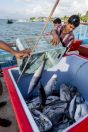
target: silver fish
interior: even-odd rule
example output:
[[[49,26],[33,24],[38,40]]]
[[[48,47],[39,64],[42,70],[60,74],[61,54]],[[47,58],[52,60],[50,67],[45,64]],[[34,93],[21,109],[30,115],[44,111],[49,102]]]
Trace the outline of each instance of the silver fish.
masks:
[[[35,108],[40,111],[42,112],[43,108],[45,107],[46,99],[46,95],[44,89],[44,88],[40,82],[39,81],[38,87],[39,85],[38,90],[39,102],[39,106],[37,103]]]
[[[71,99],[69,87],[68,87],[64,84],[63,83],[60,87],[60,100],[65,101],[70,101]]]
[[[40,108],[43,108],[45,106],[46,100],[46,96],[44,88],[41,83],[39,89],[39,90],[38,94],[39,93],[40,104]]]
[[[52,124],[50,120],[43,114],[39,111],[34,109],[31,110],[33,116],[36,123],[39,128],[40,131],[43,132],[50,130],[52,128]]]
[[[31,109],[35,109],[39,108],[40,104],[40,100],[39,97],[36,97],[36,98],[32,100],[28,103],[27,104],[28,108]],[[55,96],[49,96],[46,101],[46,105],[48,105],[55,102],[55,101],[59,100],[59,97]]]
[[[45,87],[44,88],[45,92],[47,97],[51,95],[53,91],[54,89],[55,91],[57,80],[57,75],[55,73],[47,83]]]
[[[69,87],[71,98],[72,98],[79,93],[78,92],[78,91],[76,87],[70,86]]]
[[[40,103],[40,101],[39,97],[36,97],[36,98],[30,101],[27,105],[29,109],[35,109],[39,107]]]
[[[46,105],[48,105],[60,99],[59,98],[58,96],[49,96],[46,101]]]
[[[69,108],[69,112],[70,118],[74,119],[75,112],[76,108],[76,94],[72,100],[71,100]]]
[[[68,126],[69,128],[69,121],[66,119],[65,119],[56,125],[54,126],[56,127],[53,127],[51,132],[63,132]]]
[[[65,112],[65,110],[67,107],[67,103],[63,102],[59,100],[56,100],[58,101],[53,102],[45,107],[44,106],[43,113],[43,114],[47,116],[51,121],[54,125],[61,121],[62,118]]]
[[[88,114],[88,105],[85,103],[81,103],[83,104],[77,104],[77,106],[75,114],[74,119],[77,121]]]
[[[76,98],[76,104],[81,104],[85,102],[84,98],[80,95],[79,94]]]
[[[47,59],[44,55],[44,59],[43,62],[39,68],[37,70],[33,76],[30,82],[28,90],[28,94],[32,94],[31,93],[38,84],[39,81],[42,75],[46,62]]]

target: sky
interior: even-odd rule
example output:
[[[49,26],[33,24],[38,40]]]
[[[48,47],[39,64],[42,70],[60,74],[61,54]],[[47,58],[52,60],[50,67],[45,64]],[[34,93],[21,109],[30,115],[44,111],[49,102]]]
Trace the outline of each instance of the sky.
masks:
[[[5,18],[22,19],[26,19],[32,17],[39,17],[43,16],[44,17],[48,17],[56,1],[57,0],[0,0],[0,18]],[[60,1],[53,15],[53,17],[58,17],[67,16],[65,15],[69,16],[73,14],[79,14],[77,13],[85,14],[88,9],[88,0],[60,0]]]

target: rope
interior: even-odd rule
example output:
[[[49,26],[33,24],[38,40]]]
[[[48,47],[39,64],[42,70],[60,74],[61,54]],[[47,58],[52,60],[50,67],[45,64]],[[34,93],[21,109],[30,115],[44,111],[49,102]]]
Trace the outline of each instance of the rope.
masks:
[[[34,46],[30,54],[30,55],[27,60],[26,64],[25,64],[23,69],[19,77],[18,78],[17,83],[18,83],[21,77],[24,72],[27,65],[30,59],[30,58],[37,47],[38,44],[43,34],[43,33],[45,30],[51,18],[51,17],[53,14],[60,0],[56,0],[56,2],[54,6],[53,5],[53,9],[52,9],[50,14],[45,25],[40,34],[35,45]]]

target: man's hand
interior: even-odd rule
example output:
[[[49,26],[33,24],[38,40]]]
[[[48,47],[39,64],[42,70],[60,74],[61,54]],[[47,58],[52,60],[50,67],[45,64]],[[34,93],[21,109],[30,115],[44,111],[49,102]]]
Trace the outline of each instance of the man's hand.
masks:
[[[60,40],[57,34],[55,34],[54,33],[53,38],[51,42],[54,46],[57,46],[59,44]]]
[[[13,51],[13,53],[11,54],[15,55],[16,58],[22,59],[30,55],[31,51],[32,50],[24,50],[20,51]]]
[[[21,59],[26,57],[29,56],[32,51],[30,49],[21,51],[17,52],[19,51],[16,51],[12,48],[5,42],[4,41],[0,41],[0,49],[4,50],[11,53],[12,54],[17,58]]]

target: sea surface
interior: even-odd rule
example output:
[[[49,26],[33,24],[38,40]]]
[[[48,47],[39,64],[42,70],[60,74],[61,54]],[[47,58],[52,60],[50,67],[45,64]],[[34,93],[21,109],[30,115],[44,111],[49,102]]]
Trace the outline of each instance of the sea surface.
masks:
[[[13,24],[7,24],[7,20],[1,20],[0,18],[0,40],[3,40],[7,42],[15,42],[17,38],[29,38],[27,37],[32,36],[36,37],[34,36],[39,35],[45,24],[45,22],[18,22],[14,21]],[[80,38],[80,36],[86,37],[84,36],[87,36],[88,38],[88,26],[82,26],[82,25],[78,27],[74,32],[76,38]],[[49,23],[44,33],[44,34],[51,31],[53,27],[53,24],[51,23]]]
[[[3,40],[7,42],[16,42],[14,41],[18,38],[28,38],[30,36],[34,36],[39,35],[41,31],[45,24],[44,22],[15,22],[12,24],[7,24],[6,20],[0,20],[0,40]],[[49,24],[45,32],[47,32],[51,31],[53,25],[51,24],[53,23],[49,23]]]
[[[3,19],[5,20],[0,19],[0,40],[2,40],[8,43],[15,43],[17,38],[23,39],[27,38],[27,40],[31,40],[29,39],[31,35],[33,39],[33,40],[37,41],[34,39],[37,38],[39,35],[45,24],[45,22],[17,22],[15,21],[11,24],[7,24],[7,20]],[[87,42],[88,40],[88,26],[84,26],[82,25],[78,27],[74,32],[75,38],[82,39],[82,40],[87,38]],[[9,53],[5,51],[1,50],[0,51],[0,60],[1,64],[3,62],[7,63],[5,62],[12,60],[13,56]],[[49,33],[53,28],[53,23],[49,23],[44,33],[43,34],[43,35]],[[41,38],[40,43],[42,42],[42,50],[44,46],[43,47],[44,43],[49,42],[49,41],[44,40],[43,42]],[[9,61],[7,64],[9,63],[11,65]],[[47,47],[46,47],[47,49],[49,48]],[[7,66],[6,64],[5,66]],[[3,65],[2,67],[4,67]],[[34,43],[35,45],[35,42]]]

